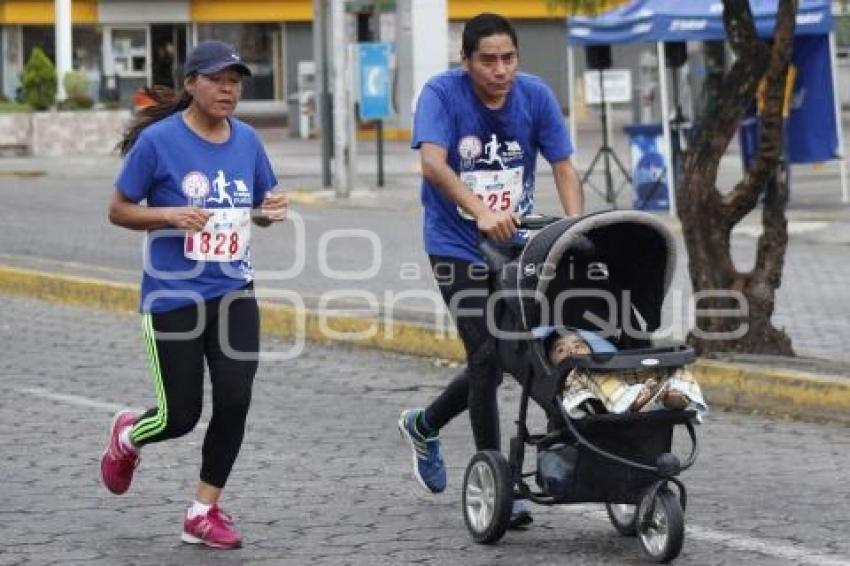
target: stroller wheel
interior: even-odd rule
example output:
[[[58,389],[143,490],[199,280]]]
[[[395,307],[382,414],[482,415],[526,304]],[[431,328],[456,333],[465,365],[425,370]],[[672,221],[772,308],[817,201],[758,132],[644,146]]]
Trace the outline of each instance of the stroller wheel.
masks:
[[[610,521],[619,534],[623,536],[636,536],[637,532],[636,521],[636,506],[629,504],[606,503],[605,505]]]
[[[462,499],[465,523],[475,542],[485,544],[496,542],[503,536],[509,524],[513,497],[513,488],[510,467],[504,456],[498,451],[487,450],[476,453],[467,467],[464,478]]]
[[[636,517],[636,527],[640,545],[644,553],[652,560],[658,563],[668,563],[678,556],[682,548],[684,537],[684,523],[683,512],[678,499],[671,490],[664,486],[657,490],[653,498],[645,496],[641,499]]]

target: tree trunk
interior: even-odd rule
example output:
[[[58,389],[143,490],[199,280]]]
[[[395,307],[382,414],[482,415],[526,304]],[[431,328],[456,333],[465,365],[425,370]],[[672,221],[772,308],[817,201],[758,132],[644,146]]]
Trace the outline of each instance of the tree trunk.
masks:
[[[785,176],[779,175],[783,125],[782,114],[787,71],[792,46],[797,0],[780,0],[772,48],[756,37],[752,13],[747,0],[724,0],[724,22],[729,42],[738,59],[721,80],[707,81],[697,136],[684,160],[681,181],[677,187],[677,208],[688,253],[690,278],[695,294],[698,318],[688,340],[700,354],[717,351],[731,351],[793,355],[790,340],[785,333],[771,325],[776,289],[780,286],[787,241],[787,225],[785,217],[788,189]],[[758,153],[743,179],[730,192],[722,193],[715,188],[720,160],[734,136],[763,76],[764,80],[764,100]],[[764,198],[762,221],[764,231],[758,241],[754,269],[749,272],[738,271],[732,259],[730,244],[732,228],[757,206],[761,194]]]

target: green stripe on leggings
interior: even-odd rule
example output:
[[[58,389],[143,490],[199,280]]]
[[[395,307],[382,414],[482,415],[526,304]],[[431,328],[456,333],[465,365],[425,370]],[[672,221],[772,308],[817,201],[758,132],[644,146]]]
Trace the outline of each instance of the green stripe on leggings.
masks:
[[[130,434],[134,443],[142,443],[165,430],[167,423],[167,403],[159,360],[152,318],[152,314],[144,314],[142,318],[142,329],[148,355],[150,370],[154,384],[157,401],[157,411],[155,415],[139,420],[134,426]]]

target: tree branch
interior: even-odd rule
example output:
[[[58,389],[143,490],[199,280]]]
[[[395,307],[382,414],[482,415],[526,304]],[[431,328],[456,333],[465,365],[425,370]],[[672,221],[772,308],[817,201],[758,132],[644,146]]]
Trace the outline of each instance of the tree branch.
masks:
[[[723,217],[730,227],[735,225],[757,205],[759,195],[766,183],[775,176],[782,148],[783,111],[788,70],[793,42],[797,5],[797,0],[781,0],[778,6],[773,45],[770,54],[769,64],[765,76],[764,99],[764,107],[761,114],[761,130],[759,140],[759,150],[745,178],[724,198],[724,212]]]
[[[757,89],[758,83],[768,66],[769,51],[765,44],[757,37],[753,15],[748,0],[724,0],[724,23],[729,43],[737,58],[716,92],[716,99],[704,107],[697,138],[692,149],[686,157],[684,171],[699,171],[705,177],[710,177],[710,183],[699,183],[705,189],[699,194],[690,194],[691,179],[683,179],[684,183],[677,187],[677,201],[681,203],[680,210],[690,205],[701,208],[709,205],[720,204],[721,196],[716,187],[717,172],[719,165],[719,156],[723,155],[737,131],[740,122]]]

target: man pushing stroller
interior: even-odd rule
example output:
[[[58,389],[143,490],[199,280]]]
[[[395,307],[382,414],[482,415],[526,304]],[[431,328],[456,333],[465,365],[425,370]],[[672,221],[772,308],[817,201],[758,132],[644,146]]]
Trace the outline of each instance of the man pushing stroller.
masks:
[[[424,242],[440,292],[451,311],[466,352],[466,366],[427,408],[402,411],[398,427],[412,448],[414,477],[429,491],[437,494],[446,488],[446,473],[440,446],[439,430],[468,408],[477,450],[500,450],[500,432],[496,390],[503,379],[489,322],[485,317],[487,299],[491,289],[478,245],[481,237],[521,245],[526,236],[518,228],[520,217],[533,211],[536,161],[538,150],[551,165],[560,202],[567,217],[583,213],[583,194],[570,158],[573,149],[558,102],[549,87],[538,77],[518,72],[519,48],[513,24],[499,15],[483,13],[466,22],[462,36],[462,67],[432,77],[419,94],[414,120],[412,147],[420,151],[423,178],[421,190],[424,213]],[[513,505],[512,526],[531,523],[531,518],[521,499]]]

